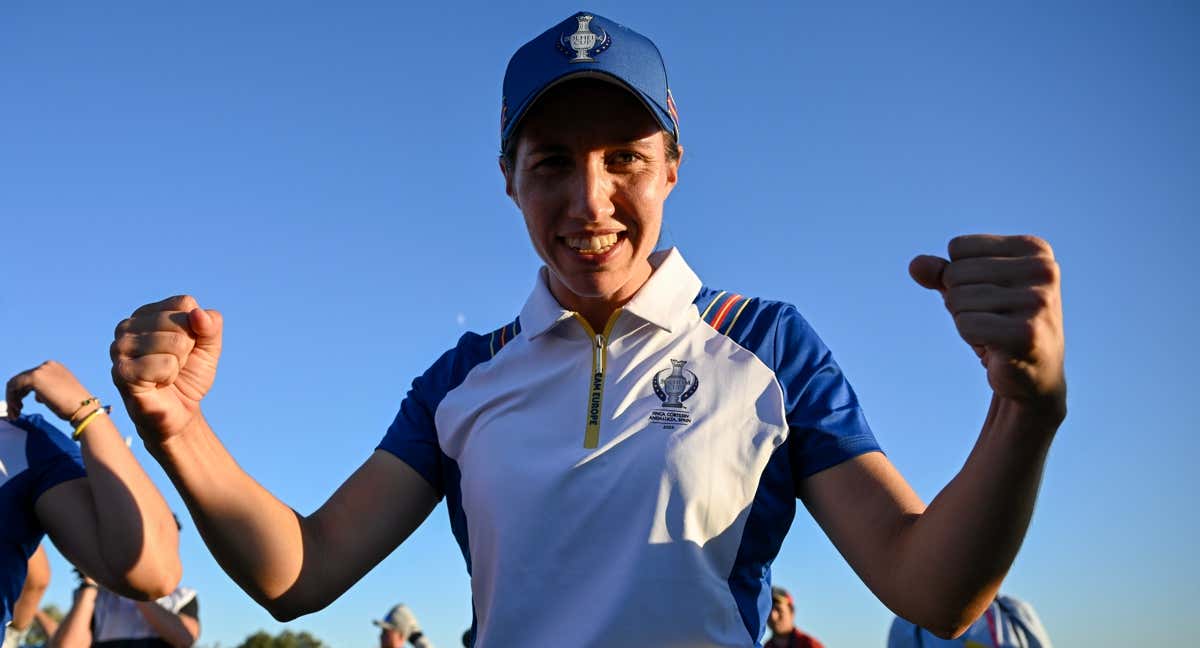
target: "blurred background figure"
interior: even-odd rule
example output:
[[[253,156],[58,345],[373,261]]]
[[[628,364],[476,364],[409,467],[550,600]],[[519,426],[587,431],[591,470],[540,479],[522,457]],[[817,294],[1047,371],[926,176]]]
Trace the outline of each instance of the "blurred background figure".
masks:
[[[896,617],[891,627],[887,644],[888,648],[1051,648],[1052,644],[1039,618],[1031,605],[1015,597],[1002,594],[995,599],[982,616],[957,639],[942,639],[902,618]]]
[[[43,549],[40,544],[27,563],[27,575],[20,594],[13,605],[12,618],[8,631],[4,634],[2,648],[16,648],[22,645],[31,628],[39,608],[40,602],[50,582],[51,572],[49,562]],[[52,634],[52,630],[46,629],[47,635]]]
[[[189,648],[199,639],[200,629],[198,611],[199,604],[196,591],[180,586],[166,596],[153,601],[138,601],[126,598],[99,586],[90,578],[80,572],[80,584],[75,593],[72,607],[65,617],[50,644],[50,648]]]
[[[433,648],[433,644],[424,636],[414,615],[408,607],[403,604],[397,604],[389,610],[383,619],[373,621],[374,625],[380,628],[380,648],[401,648],[409,643],[415,648]]]
[[[768,626],[772,633],[770,640],[765,644],[765,648],[824,648],[823,644],[811,636],[798,629],[795,625],[795,606],[793,596],[786,590],[779,587],[772,587],[772,607],[768,619]]]
[[[137,462],[107,414],[108,410],[65,366],[51,360],[14,376],[6,383],[4,416],[0,420],[0,625],[7,643],[18,628],[8,623],[15,620],[26,629],[38,606],[34,601],[19,619],[14,618],[30,567],[47,570],[40,578],[48,579],[48,564],[32,557],[46,534],[71,563],[86,569],[108,587],[133,597],[154,598],[169,592],[177,584],[182,570],[178,558],[178,534],[165,501]],[[66,434],[37,414],[22,416],[23,399],[30,394],[74,431]],[[28,595],[40,598],[39,585],[34,582]]]

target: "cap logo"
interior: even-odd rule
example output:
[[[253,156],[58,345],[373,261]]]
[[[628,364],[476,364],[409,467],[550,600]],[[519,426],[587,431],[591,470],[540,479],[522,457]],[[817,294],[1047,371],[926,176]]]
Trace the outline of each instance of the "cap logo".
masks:
[[[562,34],[557,44],[558,50],[568,56],[572,56],[570,63],[595,62],[593,57],[605,51],[611,44],[611,38],[605,30],[601,29],[601,33],[597,34],[591,31],[589,24],[595,17],[588,14],[580,14],[576,16],[578,22],[577,31],[568,35]]]

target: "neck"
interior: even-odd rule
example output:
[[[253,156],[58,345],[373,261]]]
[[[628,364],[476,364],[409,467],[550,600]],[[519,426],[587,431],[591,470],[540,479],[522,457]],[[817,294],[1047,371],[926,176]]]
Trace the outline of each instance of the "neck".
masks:
[[[603,331],[613,314],[631,300],[648,280],[654,269],[647,260],[641,269],[615,292],[609,295],[587,296],[577,294],[551,273],[548,282],[551,293],[562,307],[575,312],[585,319],[595,332]]]

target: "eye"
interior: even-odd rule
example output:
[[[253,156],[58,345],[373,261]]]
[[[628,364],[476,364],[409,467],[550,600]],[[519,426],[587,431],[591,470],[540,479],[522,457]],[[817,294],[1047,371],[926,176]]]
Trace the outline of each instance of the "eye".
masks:
[[[531,168],[537,170],[550,171],[563,169],[569,166],[570,160],[567,156],[563,155],[552,154],[534,160]]]
[[[633,151],[625,150],[623,151],[616,151],[608,156],[608,161],[610,165],[619,166],[626,166],[634,164],[644,159],[639,153]]]

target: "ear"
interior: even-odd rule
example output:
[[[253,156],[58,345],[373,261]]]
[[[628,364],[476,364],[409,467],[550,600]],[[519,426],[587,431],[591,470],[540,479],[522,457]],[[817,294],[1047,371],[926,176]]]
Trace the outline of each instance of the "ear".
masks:
[[[678,146],[679,156],[676,160],[667,160],[666,195],[664,198],[670,194],[678,182],[678,175],[680,164],[683,158],[684,150],[682,146]]]
[[[505,192],[519,209],[520,206],[514,190],[514,174],[513,170],[509,169],[502,155],[498,157],[498,164],[501,172],[505,180]]]

